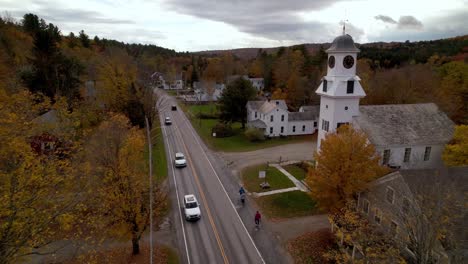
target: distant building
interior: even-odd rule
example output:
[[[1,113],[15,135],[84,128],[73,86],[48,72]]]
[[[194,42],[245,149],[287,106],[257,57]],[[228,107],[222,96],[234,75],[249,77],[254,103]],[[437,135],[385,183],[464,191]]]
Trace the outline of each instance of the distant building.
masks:
[[[321,142],[328,133],[333,133],[340,125],[350,124],[366,133],[370,142],[375,145],[377,152],[382,156],[382,163],[391,167],[408,169],[413,168],[434,168],[442,165],[441,156],[444,145],[451,140],[455,124],[434,104],[382,105],[374,105],[360,106],[358,101],[366,95],[360,83],[360,79],[356,74],[357,49],[351,36],[343,34],[335,39],[328,51],[328,62],[327,75],[323,79],[316,92],[321,98],[320,103],[320,120],[317,146],[317,150],[320,151]]]
[[[184,82],[182,76],[182,74],[177,74],[172,82],[168,81],[169,79],[167,76],[159,72],[154,72],[151,76],[152,84],[158,88],[166,90],[180,90],[184,89]]]
[[[221,83],[217,83],[197,82],[193,82],[193,86],[194,94],[192,95],[185,95],[186,101],[196,100],[194,101],[205,102],[211,102],[218,101],[218,100],[221,96],[225,88],[225,85]]]
[[[401,250],[411,264],[414,260],[415,252],[421,250],[420,246],[432,247],[432,257],[436,263],[468,263],[468,216],[465,205],[466,197],[468,190],[468,167],[409,170],[396,171],[378,179],[370,185],[369,190],[360,194],[358,200],[358,209],[374,226],[392,236],[401,245]],[[442,237],[433,244],[428,240],[440,230],[435,230],[441,226],[445,226],[451,237]],[[446,216],[451,221],[443,222]],[[427,246],[421,242],[427,240]]]
[[[312,134],[316,131],[318,115],[318,106],[306,107],[311,111],[295,112],[289,112],[286,104],[284,100],[267,100],[265,101],[249,101],[246,106],[247,108],[247,126],[256,128],[264,131],[265,136],[273,137],[295,135],[301,135]]]
[[[227,77],[226,82],[228,84],[235,80],[239,78],[250,81],[253,87],[258,91],[262,91],[264,88],[264,78],[250,78],[246,75],[232,75]]]

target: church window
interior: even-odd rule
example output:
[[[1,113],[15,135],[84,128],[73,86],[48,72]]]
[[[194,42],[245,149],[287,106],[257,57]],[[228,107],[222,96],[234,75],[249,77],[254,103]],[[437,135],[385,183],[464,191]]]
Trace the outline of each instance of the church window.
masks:
[[[302,127],[302,131],[305,132],[305,130],[306,126],[304,124]],[[317,122],[314,122],[315,128],[317,126]]]
[[[375,211],[374,217],[374,221],[378,224],[380,224],[381,220],[381,214],[380,210],[376,208]]]
[[[274,120],[274,116],[272,114],[270,117],[270,122],[273,122]]]
[[[369,201],[367,200],[363,200],[362,211],[366,214],[370,213],[369,212]]]
[[[327,92],[327,80],[323,80],[323,92]]]
[[[255,118],[257,118],[257,112],[255,112]]]
[[[386,198],[387,202],[390,202],[388,203],[393,204],[394,200],[394,190],[392,188],[388,187],[387,186],[386,194]]]
[[[404,214],[408,214],[409,212],[410,206],[410,202],[407,198],[403,198],[402,205],[402,211]]]
[[[426,147],[425,150],[424,157],[424,161],[428,161],[430,157],[431,149],[430,145],[429,147]]]
[[[317,122],[315,120],[314,125],[314,127],[317,127]],[[305,127],[304,125],[303,127]]]
[[[283,123],[284,119],[284,115],[281,115],[281,120]]]
[[[293,126],[292,131],[293,132],[295,132],[296,128],[297,127]]]
[[[348,106],[344,106],[346,107],[343,109],[348,110]]]
[[[328,133],[329,129],[329,121],[323,120],[322,118],[322,130],[327,131]]]
[[[285,132],[284,131],[284,127],[282,125],[281,127],[281,133]]]
[[[394,236],[397,234],[398,227],[398,224],[396,222],[392,221],[390,223],[390,233],[393,237]]]
[[[273,132],[273,127],[270,127],[270,134],[274,133]]]
[[[391,155],[390,149],[386,149],[386,151],[385,149],[383,155],[383,159],[382,163],[385,165],[389,163],[390,157],[390,153]]]
[[[408,162],[410,161],[411,149],[412,148],[405,148],[404,158],[404,162]]]
[[[347,94],[352,94],[354,91],[354,81],[347,81]]]
[[[326,105],[326,109],[328,109],[328,105]]]

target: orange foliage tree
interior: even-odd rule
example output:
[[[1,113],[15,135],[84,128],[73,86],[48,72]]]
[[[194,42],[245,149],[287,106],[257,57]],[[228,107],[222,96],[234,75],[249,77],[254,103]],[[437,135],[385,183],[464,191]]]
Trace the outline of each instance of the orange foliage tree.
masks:
[[[379,158],[376,153],[374,146],[369,143],[366,136],[363,132],[355,130],[350,126],[345,125],[338,128],[337,133],[328,134],[321,144],[320,152],[315,152],[314,156],[317,163],[316,167],[310,169],[306,180],[312,191],[312,195],[322,209],[330,211],[334,211],[344,206],[346,201],[358,192],[364,190],[369,182],[375,179],[386,172],[386,169],[379,165]]]

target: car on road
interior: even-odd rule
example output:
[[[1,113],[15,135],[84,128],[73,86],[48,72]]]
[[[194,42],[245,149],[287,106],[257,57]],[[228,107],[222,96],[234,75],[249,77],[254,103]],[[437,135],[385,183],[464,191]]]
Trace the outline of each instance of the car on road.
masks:
[[[167,125],[171,125],[172,123],[171,119],[169,118],[171,117],[165,117],[165,124]]]
[[[184,195],[184,211],[185,217],[187,221],[196,221],[200,219],[201,217],[201,212],[199,206],[199,204],[194,194]]]
[[[174,163],[175,163],[175,167],[186,167],[187,165],[185,157],[183,153],[179,152],[175,154],[175,158]]]
[[[176,105],[172,105],[171,108],[172,111],[177,111],[177,106]]]

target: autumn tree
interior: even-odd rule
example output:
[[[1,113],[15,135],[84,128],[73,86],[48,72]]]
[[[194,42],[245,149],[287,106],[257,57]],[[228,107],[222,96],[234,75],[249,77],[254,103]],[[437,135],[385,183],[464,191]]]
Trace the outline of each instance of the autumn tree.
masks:
[[[219,101],[220,117],[223,121],[227,122],[240,121],[242,125],[242,129],[244,129],[247,117],[247,113],[246,106],[247,102],[254,99],[256,94],[256,90],[249,81],[242,78],[238,78],[229,84],[223,92]]]
[[[444,161],[447,166],[468,166],[468,125],[460,125],[455,127],[455,131],[454,136],[451,142],[445,146],[445,149],[443,153],[442,157]]]
[[[71,239],[70,235],[79,230],[76,226],[78,217],[78,208],[83,200],[79,194],[81,190],[86,189],[86,182],[78,175],[72,156],[77,148],[76,141],[72,145],[68,144],[65,149],[55,145],[46,155],[36,152],[32,147],[32,139],[41,134],[44,128],[40,122],[34,121],[42,110],[50,107],[49,101],[24,91],[9,95],[4,90],[0,88],[0,140],[6,144],[0,144],[0,263],[15,263],[24,261],[26,256],[56,254],[58,249],[50,245],[53,241]],[[74,138],[74,130],[62,129],[58,128],[60,132],[56,137],[68,139]],[[68,110],[61,106],[56,109],[61,114]]]
[[[84,48],[89,48],[90,46],[90,41],[89,36],[83,31],[85,30],[81,30],[79,33],[79,38],[81,43]]]
[[[455,61],[442,65],[438,70],[441,78],[440,85],[440,89],[438,89],[436,95],[440,99],[436,101],[455,123],[468,124],[468,103],[467,105],[468,97],[468,64],[460,61]]]
[[[335,211],[344,206],[346,201],[367,187],[367,184],[378,176],[383,174],[386,170],[379,165],[379,158],[376,153],[374,146],[368,141],[366,135],[361,131],[356,130],[349,126],[345,125],[339,127],[336,133],[328,134],[321,144],[320,151],[314,153],[314,158],[316,162],[316,167],[310,169],[306,180],[311,188],[312,195],[317,201],[320,207],[328,211]]]
[[[90,141],[87,151],[89,161],[95,169],[97,189],[95,193],[95,210],[99,222],[103,223],[103,228],[108,231],[108,235],[118,238],[131,240],[132,244],[133,254],[140,254],[140,239],[149,225],[150,220],[150,188],[148,182],[147,169],[144,152],[145,148],[145,138],[142,131],[130,125],[128,120],[124,115],[117,114],[111,116],[109,120],[102,122]],[[155,217],[159,214],[165,200],[164,195],[157,187],[154,193],[154,205]]]
[[[370,223],[367,219],[360,215],[356,208],[355,202],[351,200],[346,202],[345,206],[329,216],[329,220],[334,226],[338,248],[332,249],[325,253],[326,258],[334,263],[354,263],[358,264],[371,263],[406,263],[403,258],[398,244],[392,237],[383,233]],[[359,254],[359,258],[351,258]]]

